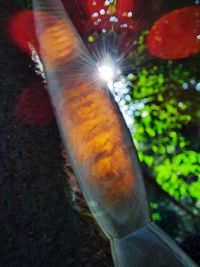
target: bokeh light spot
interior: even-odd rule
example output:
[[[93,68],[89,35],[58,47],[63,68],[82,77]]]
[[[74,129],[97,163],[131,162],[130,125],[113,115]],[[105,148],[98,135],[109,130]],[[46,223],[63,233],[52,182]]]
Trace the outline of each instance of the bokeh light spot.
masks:
[[[200,52],[200,43],[197,37],[200,30],[200,8],[193,6],[175,10],[162,17],[157,21],[155,23],[151,29],[147,39],[147,44],[150,54],[159,57],[163,59],[175,59],[184,58],[196,53]]]
[[[94,37],[93,36],[89,36],[88,38],[88,42],[94,42]]]

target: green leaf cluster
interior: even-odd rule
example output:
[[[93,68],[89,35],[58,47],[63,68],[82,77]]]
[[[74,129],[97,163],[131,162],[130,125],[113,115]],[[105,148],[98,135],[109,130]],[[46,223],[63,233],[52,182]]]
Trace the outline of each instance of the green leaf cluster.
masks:
[[[170,61],[164,62],[159,61],[156,65],[149,65],[145,68],[143,68],[136,74],[132,77],[132,86],[130,92],[131,100],[128,104],[133,111],[134,127],[133,137],[137,147],[140,160],[147,166],[150,173],[153,174],[158,184],[171,195],[177,199],[195,204],[200,198],[200,155],[199,151],[200,146],[197,133],[193,131],[193,135],[187,133],[191,127],[198,130],[200,99],[200,93],[195,89],[194,74],[190,71],[184,68],[182,64]],[[188,84],[188,90],[184,89],[183,84]]]

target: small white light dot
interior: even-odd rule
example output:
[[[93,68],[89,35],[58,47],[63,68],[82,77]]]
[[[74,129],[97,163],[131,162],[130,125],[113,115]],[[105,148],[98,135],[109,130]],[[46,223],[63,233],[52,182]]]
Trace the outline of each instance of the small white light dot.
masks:
[[[127,101],[131,101],[131,99],[130,95],[126,95],[128,96],[125,96],[125,100]],[[132,113],[132,112],[131,111],[131,113]]]
[[[114,20],[114,16],[111,16],[110,19],[111,22],[115,21]]]
[[[120,89],[124,87],[124,84],[120,81],[116,82],[115,81],[114,86],[115,88],[119,88]]]
[[[118,68],[116,72],[119,76],[121,74],[121,70],[119,69]]]
[[[200,83],[197,83],[196,87],[195,87],[198,92],[200,92]]]
[[[116,103],[117,102],[121,101],[120,100],[120,97],[119,96],[115,96]]]
[[[197,34],[197,39],[200,40],[200,33],[198,36]]]
[[[103,9],[101,9],[100,12],[101,15],[104,15],[105,14],[105,10]]]
[[[131,73],[129,74],[128,74],[127,78],[130,80],[134,79],[135,75]]]
[[[92,17],[98,17],[98,13],[96,12],[92,14]]]
[[[183,102],[179,102],[178,105],[181,109],[184,105]]]
[[[108,0],[106,0],[105,3],[106,6],[110,5],[110,1]]]
[[[150,114],[146,111],[145,111],[143,112],[142,112],[141,116],[144,118],[148,116]]]
[[[111,22],[118,22],[118,18],[114,16],[111,16],[110,19]]]
[[[187,90],[189,86],[188,83],[184,82],[182,86],[183,88],[183,89]]]
[[[132,17],[133,13],[132,12],[128,12],[128,17]]]

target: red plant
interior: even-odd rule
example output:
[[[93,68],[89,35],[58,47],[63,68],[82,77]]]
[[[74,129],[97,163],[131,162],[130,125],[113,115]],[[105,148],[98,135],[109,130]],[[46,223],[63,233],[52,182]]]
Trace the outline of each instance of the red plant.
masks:
[[[22,92],[17,98],[15,109],[16,116],[20,121],[26,125],[44,126],[49,124],[50,123],[54,120],[54,116],[49,98],[49,96],[42,82],[38,82],[33,84],[27,88],[25,88]]]
[[[38,44],[35,31],[34,21],[33,12],[28,10],[27,11],[23,11],[18,13],[11,18],[9,24],[9,32],[11,37],[18,46],[23,52],[30,53],[29,44],[30,42],[37,50],[38,48]]]
[[[12,39],[15,43],[23,52],[31,54],[31,50],[29,46],[30,43],[34,48],[35,48],[39,55],[39,46],[36,35],[34,20],[34,16],[39,16],[43,18],[48,19],[49,23],[49,27],[57,21],[56,17],[51,16],[44,12],[25,10],[20,12],[16,14],[12,17],[11,18],[8,24],[8,28],[10,35]]]
[[[86,34],[90,32],[91,32],[91,21],[88,19],[75,19],[77,20],[73,21],[73,23],[75,27],[80,34]]]
[[[159,57],[163,59],[178,59],[187,57],[191,55],[200,51],[200,42],[199,38],[200,30],[200,8],[193,6],[191,7],[187,7],[175,10],[162,17],[157,21],[155,23],[151,29],[147,39],[147,46],[150,53],[155,56]]]

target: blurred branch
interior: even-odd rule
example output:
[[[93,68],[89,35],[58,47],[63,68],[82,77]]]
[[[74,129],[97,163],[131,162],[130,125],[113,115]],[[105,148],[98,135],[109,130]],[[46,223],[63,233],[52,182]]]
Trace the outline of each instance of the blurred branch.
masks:
[[[147,173],[147,171],[144,171],[143,173],[144,179],[146,182],[151,184],[156,190],[159,193],[175,205],[183,211],[193,218],[200,218],[200,216],[196,214],[195,214],[187,207],[173,197],[167,192],[162,189],[161,187],[152,176]]]

